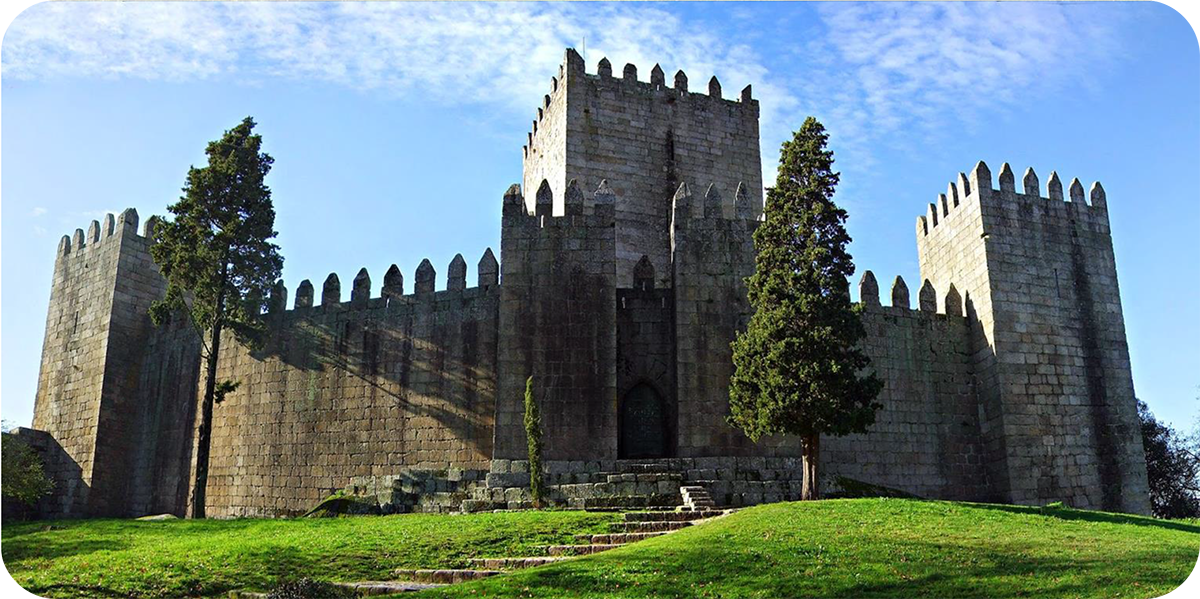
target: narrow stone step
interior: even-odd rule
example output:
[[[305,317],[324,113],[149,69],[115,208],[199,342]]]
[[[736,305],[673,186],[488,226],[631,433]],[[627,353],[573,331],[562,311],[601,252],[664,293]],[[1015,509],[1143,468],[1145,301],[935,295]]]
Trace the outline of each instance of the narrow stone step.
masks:
[[[611,544],[632,543],[654,537],[667,534],[671,531],[655,531],[651,532],[638,532],[618,533],[596,534],[586,534],[574,535],[578,541],[595,544]]]
[[[554,545],[546,547],[547,553],[551,556],[564,556],[587,555],[610,550],[621,546],[625,543],[617,544],[600,544],[578,545]]]
[[[635,521],[627,522],[613,523],[609,524],[609,530],[613,532],[647,532],[670,531],[678,530],[692,525],[691,521]]]
[[[479,567],[490,570],[515,570],[535,567],[567,559],[567,556],[540,556],[535,557],[495,558],[480,558],[470,559],[471,563]]]
[[[452,584],[470,580],[475,580],[503,573],[499,570],[449,569],[436,570],[430,569],[399,569],[394,571],[395,577],[399,580],[411,581],[421,583],[429,583]]]
[[[726,512],[722,510],[693,510],[689,511],[649,511],[627,512],[623,515],[625,522],[670,521],[688,521],[724,515]]]

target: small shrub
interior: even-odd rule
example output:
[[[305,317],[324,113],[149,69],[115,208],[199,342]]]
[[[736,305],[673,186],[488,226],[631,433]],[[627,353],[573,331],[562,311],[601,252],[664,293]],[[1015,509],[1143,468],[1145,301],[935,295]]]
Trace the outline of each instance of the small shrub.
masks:
[[[1158,518],[1200,518],[1200,434],[1186,435],[1180,433],[1168,424],[1158,421],[1145,402],[1139,400],[1137,404],[1145,455],[1152,513]]]
[[[34,505],[38,500],[50,493],[54,486],[53,481],[46,476],[40,456],[24,441],[12,434],[4,433],[0,442],[0,453],[3,466],[2,475],[2,495],[30,506]]]
[[[285,582],[279,585],[267,594],[267,599],[355,599],[359,596],[353,590],[326,582],[307,578],[302,578],[298,580]]]

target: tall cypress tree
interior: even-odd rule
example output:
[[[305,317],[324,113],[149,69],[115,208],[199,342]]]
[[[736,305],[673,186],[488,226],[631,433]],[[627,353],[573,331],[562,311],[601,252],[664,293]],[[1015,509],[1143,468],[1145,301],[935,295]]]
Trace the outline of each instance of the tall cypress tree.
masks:
[[[259,345],[266,325],[261,315],[273,284],[279,277],[283,260],[271,239],[277,234],[274,229],[275,214],[269,188],[263,182],[274,160],[261,150],[261,136],[252,133],[255,122],[248,116],[241,123],[207,146],[208,165],[202,168],[190,167],[180,200],[167,208],[175,217],[155,227],[151,255],[167,282],[166,296],[151,307],[151,317],[157,325],[177,314],[185,315],[201,336],[206,364],[205,391],[202,399],[191,515],[196,518],[204,517],[213,410],[213,405],[238,386],[238,381],[217,381],[217,369],[222,333],[228,329],[239,343],[253,347]]]
[[[810,116],[791,140],[783,143],[776,185],[767,192],[764,220],[755,231],[756,271],[747,281],[750,304],[754,311],[747,329],[733,343],[734,370],[730,390],[731,422],[755,441],[766,435],[793,434],[801,438],[803,461],[803,499],[819,499],[818,467],[820,434],[844,435],[867,430],[881,405],[874,402],[883,384],[872,374],[863,374],[870,361],[858,345],[866,334],[859,315],[861,306],[850,303],[849,278],[855,270],[846,246],[851,240],[845,229],[847,214],[832,201],[840,175],[833,171],[833,153],[826,148],[828,137],[822,124]]]
[[[528,463],[531,496],[534,507],[542,508],[544,497],[542,465],[543,438],[540,411],[534,395],[533,386],[533,378],[531,375],[527,380],[524,402],[524,425],[527,439]]]

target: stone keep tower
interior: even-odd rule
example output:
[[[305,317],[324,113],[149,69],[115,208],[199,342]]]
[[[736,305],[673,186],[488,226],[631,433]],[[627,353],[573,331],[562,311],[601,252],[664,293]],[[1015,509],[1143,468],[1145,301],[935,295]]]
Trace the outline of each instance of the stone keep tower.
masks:
[[[728,409],[729,341],[746,317],[743,277],[754,267],[750,234],[763,206],[757,104],[748,85],[737,100],[723,100],[720,84],[713,76],[705,93],[689,93],[687,75],[678,71],[670,88],[657,64],[647,82],[639,81],[636,67],[628,64],[618,79],[606,58],[600,61],[596,75],[587,74],[582,57],[570,48],[544,97],[524,148],[523,196],[515,185],[505,197],[502,237],[499,379],[495,450],[499,459],[525,456],[521,403],[526,378],[532,375],[542,403],[548,458],[569,460],[661,457],[719,453],[742,442],[722,420]]]
[[[655,268],[659,285],[670,285],[670,243],[671,199],[682,181],[695,185],[715,185],[725,197],[731,197],[740,183],[745,185],[761,210],[762,175],[758,127],[759,107],[747,85],[737,101],[723,100],[720,82],[712,76],[704,93],[690,93],[687,76],[681,70],[674,75],[673,87],[667,87],[662,69],[656,64],[648,82],[639,81],[635,65],[625,65],[621,78],[614,77],[608,59],[600,60],[597,75],[586,74],[582,57],[569,48],[557,77],[551,78],[551,94],[544,96],[524,149],[523,184],[529,209],[544,180],[555,202],[553,215],[563,215],[563,195],[570,180],[576,180],[582,190],[593,190],[607,178],[617,199],[615,214],[618,285],[632,288],[634,268],[644,254]]]
[[[922,277],[936,289],[957,289],[965,301],[980,413],[980,425],[986,470],[994,496],[1006,502],[1029,503],[1060,499],[1076,507],[1143,513],[1149,510],[1146,474],[1104,190],[1095,182],[1087,195],[1078,178],[1071,182],[1066,202],[1058,173],[1051,173],[1046,198],[1041,195],[1037,175],[1030,169],[1024,173],[1022,191],[1018,193],[1010,166],[1004,163],[999,175],[999,189],[993,189],[991,172],[981,161],[969,175],[961,174],[917,222],[917,241]]]

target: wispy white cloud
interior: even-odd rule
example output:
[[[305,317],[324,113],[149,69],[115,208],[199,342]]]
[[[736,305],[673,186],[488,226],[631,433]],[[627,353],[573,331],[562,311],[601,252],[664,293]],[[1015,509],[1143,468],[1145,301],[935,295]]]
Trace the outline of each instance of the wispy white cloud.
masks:
[[[315,81],[375,93],[424,96],[439,102],[485,104],[532,112],[566,46],[580,47],[584,38],[589,69],[605,54],[618,70],[626,61],[636,64],[643,79],[657,61],[669,74],[681,67],[699,82],[716,73],[731,94],[751,82],[761,103],[764,162],[772,165],[778,145],[807,113],[818,113],[858,164],[869,164],[873,146],[908,139],[912,130],[945,131],[973,123],[986,111],[1004,110],[1048,93],[1086,85],[1086,69],[1119,53],[1115,24],[1077,6],[1045,3],[828,4],[816,7],[816,36],[801,42],[778,36],[720,36],[712,23],[694,23],[670,5],[620,4],[435,3],[102,3],[40,3],[19,16],[4,37],[2,74],[15,78],[99,77],[175,81],[232,77],[252,85],[276,80]],[[808,11],[807,7],[775,7],[753,10],[731,7],[730,18],[739,28],[769,29],[772,11]],[[755,38],[755,47],[731,40]]]
[[[493,103],[499,101],[527,108],[547,90],[550,71],[561,61],[564,46],[578,46],[586,37],[590,64],[606,51],[615,63],[631,61],[645,65],[645,76],[655,60],[667,66],[713,73],[736,80],[761,75],[767,70],[748,50],[690,30],[676,15],[651,6],[440,3],[49,3],[35,6],[18,18],[4,39],[3,75],[20,79],[81,76],[120,77],[168,81],[233,77],[256,83],[273,77],[330,83],[358,89],[398,93],[427,93],[440,100]]]
[[[43,207],[34,207],[30,212],[30,216],[35,218],[43,215],[47,213],[47,209]]]
[[[806,51],[834,58],[794,94],[819,99],[821,90],[832,90],[825,102],[818,102],[844,138],[854,140],[858,150],[899,132],[945,134],[987,125],[995,120],[979,118],[985,114],[999,114],[1064,91],[1089,92],[1097,67],[1121,55],[1120,7],[1107,7],[1101,12],[1087,6],[1064,3],[835,3],[820,5],[817,11],[826,33],[807,47]]]

